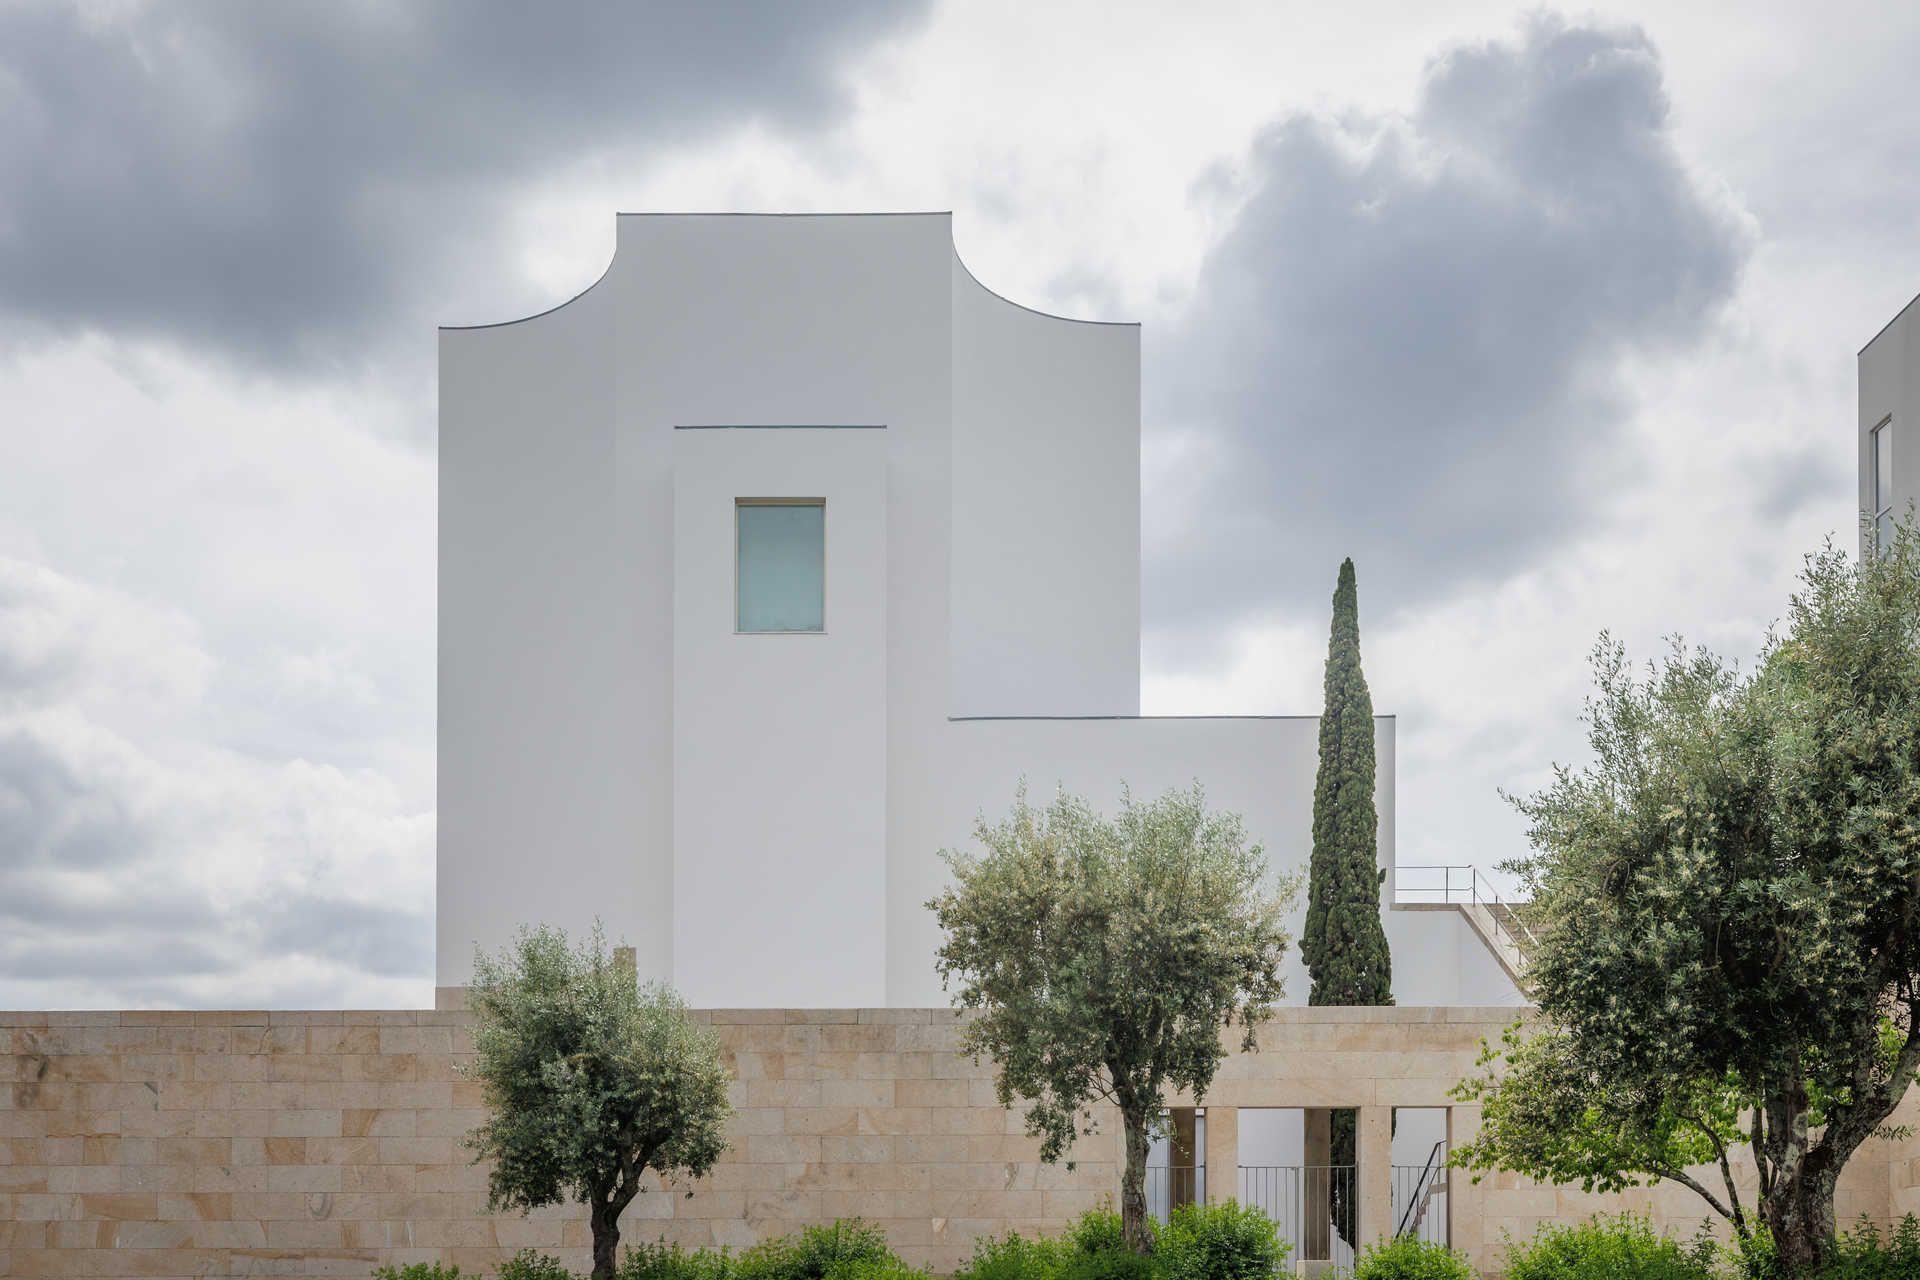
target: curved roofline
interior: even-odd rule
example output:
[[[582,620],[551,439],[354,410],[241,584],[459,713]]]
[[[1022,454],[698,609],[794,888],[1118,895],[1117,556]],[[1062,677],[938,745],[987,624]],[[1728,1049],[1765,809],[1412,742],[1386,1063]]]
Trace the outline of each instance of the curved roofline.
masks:
[[[717,217],[755,218],[940,217],[953,218],[952,210],[920,211],[772,212],[750,211],[616,211],[616,223],[621,218]],[[984,283],[966,262],[950,232],[949,239],[955,260],[970,281],[991,297],[1017,309],[1043,318],[1069,323],[1115,327],[1141,328],[1141,322],[1086,319],[1049,312],[1011,299]],[[577,294],[539,312],[507,320],[466,325],[444,324],[437,327],[442,333],[484,330],[522,324],[553,314],[588,294],[610,274],[618,254],[618,237],[616,233],[614,250],[599,276]]]
[[[1044,311],[1009,298],[988,286],[972,270],[960,253],[956,239],[953,243],[954,258],[963,271],[974,284],[992,297],[1015,308],[1044,318],[1071,323],[1104,326],[1141,328],[1141,321],[1121,321],[1095,320],[1061,315]]]
[[[437,327],[441,332],[458,331],[473,331],[512,326],[532,321],[557,312],[584,297],[609,276],[618,253],[618,241],[616,235],[614,250],[599,276],[578,293],[540,312],[504,321],[465,325],[441,325]]]

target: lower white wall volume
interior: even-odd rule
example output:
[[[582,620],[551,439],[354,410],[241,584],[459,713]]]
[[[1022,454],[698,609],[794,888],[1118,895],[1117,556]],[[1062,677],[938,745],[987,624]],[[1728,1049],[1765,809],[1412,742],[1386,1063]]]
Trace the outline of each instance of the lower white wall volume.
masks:
[[[848,1007],[877,1004],[884,999],[885,806],[887,769],[886,483],[884,430],[724,429],[676,431],[674,569],[674,982],[686,998],[702,1006]],[[823,498],[825,505],[825,630],[810,634],[743,634],[735,632],[735,502],[740,498]]]

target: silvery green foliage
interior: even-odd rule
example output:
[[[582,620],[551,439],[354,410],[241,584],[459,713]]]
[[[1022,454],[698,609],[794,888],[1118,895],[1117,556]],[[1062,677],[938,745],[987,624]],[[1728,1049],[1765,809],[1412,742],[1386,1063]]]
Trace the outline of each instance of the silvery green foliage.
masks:
[[[1060,1160],[1097,1102],[1115,1103],[1126,1127],[1127,1167],[1121,1202],[1130,1244],[1145,1250],[1143,1174],[1151,1124],[1167,1088],[1203,1095],[1224,1055],[1221,1031],[1237,1022],[1243,1029],[1242,1048],[1255,1048],[1255,1027],[1284,991],[1278,969],[1290,939],[1281,923],[1296,886],[1270,877],[1261,849],[1249,844],[1237,815],[1207,811],[1199,785],[1142,804],[1126,793],[1119,815],[1105,818],[1081,799],[1061,793],[1044,810],[1031,808],[1023,786],[1006,821],[976,826],[984,854],[944,853],[955,883],[929,904],[946,934],[936,964],[957,1005],[980,1012],[965,1028],[964,1049],[995,1060],[1000,1102],[1027,1101],[1027,1130],[1041,1139],[1042,1160]]]
[[[595,1234],[595,1275],[610,1275],[620,1216],[650,1169],[663,1179],[696,1178],[708,1172],[725,1147],[729,1078],[716,1035],[689,1019],[684,1003],[664,984],[638,985],[632,968],[610,958],[597,924],[588,942],[575,948],[558,928],[523,929],[501,956],[477,955],[469,1000],[475,1016],[475,1059],[466,1072],[483,1084],[489,1119],[466,1140],[477,1160],[493,1160],[489,1181],[490,1207],[527,1210],[572,1199],[589,1205]]]
[[[1615,643],[1601,642],[1587,720],[1595,762],[1581,770],[1560,768],[1548,789],[1522,802],[1535,852],[1517,864],[1534,899],[1541,942],[1529,970],[1540,1009],[1569,1036],[1579,1064],[1618,1099],[1642,1098],[1648,1121],[1674,1092],[1734,1087],[1756,1102],[1745,1124],[1758,1167],[1759,1215],[1791,1268],[1812,1265],[1834,1234],[1833,1188],[1848,1158],[1885,1123],[1920,1066],[1920,543],[1909,526],[1887,555],[1858,563],[1831,548],[1808,560],[1783,628],[1769,640],[1753,673],[1742,675],[1708,654],[1679,648],[1638,678]]]

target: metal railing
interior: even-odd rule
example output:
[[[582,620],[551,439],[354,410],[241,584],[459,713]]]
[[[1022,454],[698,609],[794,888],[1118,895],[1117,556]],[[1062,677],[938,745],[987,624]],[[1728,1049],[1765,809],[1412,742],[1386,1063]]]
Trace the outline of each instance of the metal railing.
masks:
[[[1239,1166],[1238,1198],[1243,1205],[1259,1206],[1277,1225],[1280,1238],[1289,1245],[1288,1261],[1329,1261],[1341,1269],[1353,1266],[1354,1248],[1336,1227],[1336,1216],[1340,1206],[1352,1213],[1355,1183],[1353,1166],[1244,1166]]]
[[[1411,1236],[1424,1242],[1449,1244],[1448,1216],[1444,1208],[1444,1198],[1447,1188],[1444,1142],[1437,1142],[1424,1166],[1394,1166],[1392,1170],[1393,1210],[1397,1237]],[[1433,1212],[1435,1198],[1441,1198],[1440,1212]]]
[[[1485,911],[1496,934],[1523,955],[1529,954],[1537,942],[1535,936],[1477,867],[1471,864],[1399,866],[1395,870],[1395,901],[1412,904],[1427,903],[1457,904],[1478,907]],[[1425,883],[1408,884],[1409,877]]]
[[[1204,1164],[1196,1166],[1149,1166],[1145,1171],[1145,1194],[1149,1216],[1162,1223],[1168,1221],[1172,1209],[1185,1204],[1202,1203],[1206,1200],[1206,1170]]]

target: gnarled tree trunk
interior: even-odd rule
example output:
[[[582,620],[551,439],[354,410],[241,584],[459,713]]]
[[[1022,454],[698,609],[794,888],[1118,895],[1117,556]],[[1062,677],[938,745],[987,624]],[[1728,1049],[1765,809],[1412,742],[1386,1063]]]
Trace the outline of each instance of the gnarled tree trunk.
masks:
[[[1150,1145],[1150,1136],[1147,1117],[1136,1108],[1123,1105],[1122,1112],[1125,1152],[1125,1164],[1122,1175],[1121,1196],[1121,1213],[1124,1238],[1128,1247],[1137,1254],[1145,1255],[1151,1252],[1152,1242],[1148,1231],[1145,1177]]]
[[[1836,1230],[1834,1200],[1838,1171],[1826,1161],[1803,1161],[1795,1175],[1778,1180],[1764,1207],[1764,1216],[1779,1255],[1789,1274],[1802,1274],[1812,1270],[1823,1261]]]

